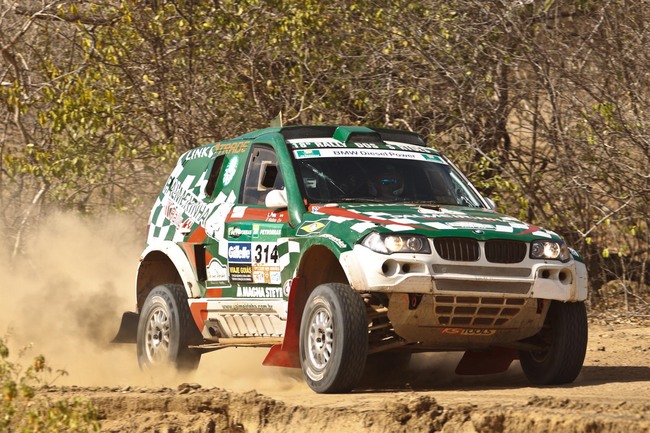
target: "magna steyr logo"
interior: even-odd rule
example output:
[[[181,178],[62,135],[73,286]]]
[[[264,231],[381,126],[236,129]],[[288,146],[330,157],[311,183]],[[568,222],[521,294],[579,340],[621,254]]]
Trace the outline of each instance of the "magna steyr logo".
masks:
[[[230,243],[228,250],[228,261],[235,263],[251,263],[252,251],[250,243]]]

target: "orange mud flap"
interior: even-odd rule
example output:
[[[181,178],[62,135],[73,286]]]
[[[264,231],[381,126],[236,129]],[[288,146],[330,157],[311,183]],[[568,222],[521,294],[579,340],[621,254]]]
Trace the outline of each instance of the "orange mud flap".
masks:
[[[500,373],[506,371],[509,367],[513,360],[518,358],[517,350],[504,348],[493,348],[485,351],[466,351],[464,355],[458,364],[455,371],[459,375],[476,375]]]
[[[304,289],[302,278],[297,277],[292,280],[288,304],[287,320],[284,338],[282,344],[277,344],[273,345],[263,362],[264,366],[273,366],[295,368],[300,368],[299,349],[299,340],[300,324],[302,316],[302,312],[307,299],[307,294]]]
[[[110,343],[136,343],[137,337],[137,331],[139,318],[139,314],[132,312],[125,312],[122,316],[120,327],[116,335]]]

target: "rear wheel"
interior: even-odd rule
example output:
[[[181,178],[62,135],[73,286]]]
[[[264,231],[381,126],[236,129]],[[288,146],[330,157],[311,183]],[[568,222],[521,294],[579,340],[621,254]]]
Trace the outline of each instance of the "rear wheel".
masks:
[[[574,381],[580,372],[585,358],[588,336],[588,330],[586,308],[583,302],[567,303],[553,301],[548,312],[543,329],[535,336],[541,344],[541,349],[533,351],[520,351],[519,355],[522,368],[527,378],[535,385],[550,385],[570,383]]]
[[[318,285],[308,298],[302,318],[300,330],[300,361],[304,377],[310,388],[319,393],[333,393],[350,391],[361,378],[366,361],[368,346],[368,326],[365,305],[361,297],[351,289],[349,285],[337,283]]]
[[[138,362],[141,369],[170,365],[181,371],[193,370],[197,368],[202,353],[187,346],[200,343],[201,337],[190,312],[186,294],[183,286],[168,284],[155,287],[148,295],[143,306],[140,316],[137,333],[137,352]]]

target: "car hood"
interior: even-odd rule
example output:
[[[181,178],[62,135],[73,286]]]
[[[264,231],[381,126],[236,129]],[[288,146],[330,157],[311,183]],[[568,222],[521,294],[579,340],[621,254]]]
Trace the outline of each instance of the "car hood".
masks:
[[[297,236],[306,236],[323,235],[341,240],[350,247],[371,231],[420,234],[429,237],[465,237],[483,240],[498,238],[525,241],[536,239],[561,239],[556,233],[521,221],[515,218],[498,213],[492,210],[459,206],[444,206],[409,204],[330,204],[321,206],[312,206],[304,221],[297,230]]]

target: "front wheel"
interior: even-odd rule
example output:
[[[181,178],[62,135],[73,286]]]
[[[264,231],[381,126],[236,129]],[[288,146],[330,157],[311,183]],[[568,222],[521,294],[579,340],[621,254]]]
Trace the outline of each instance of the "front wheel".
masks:
[[[541,349],[532,351],[520,351],[519,355],[522,368],[529,381],[536,385],[552,385],[572,383],[581,371],[585,357],[588,337],[588,328],[585,304],[583,302],[567,303],[553,301],[549,309],[543,328],[535,337],[541,342]]]
[[[146,298],[139,318],[137,333],[137,355],[140,369],[154,368],[164,365],[171,365],[178,370],[185,371],[197,369],[202,353],[187,346],[200,343],[201,336],[191,315],[185,291],[182,285],[168,284],[155,287]]]
[[[319,393],[327,393],[348,392],[356,385],[362,376],[366,360],[368,347],[368,326],[365,305],[361,297],[351,289],[349,285],[336,283],[317,286],[307,300],[301,321],[299,347],[301,365],[304,377],[310,388]]]

